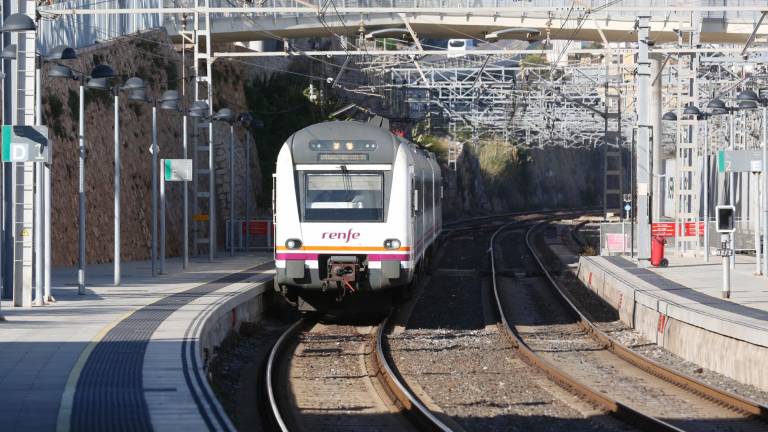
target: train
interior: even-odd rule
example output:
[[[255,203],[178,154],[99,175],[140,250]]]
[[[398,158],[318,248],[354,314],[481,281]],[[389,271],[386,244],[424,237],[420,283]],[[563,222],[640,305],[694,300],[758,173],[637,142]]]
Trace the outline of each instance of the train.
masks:
[[[378,125],[356,121],[332,121],[312,125],[296,132],[286,140],[279,152],[273,177],[273,200],[275,267],[275,289],[301,310],[337,313],[374,304],[386,307],[387,301],[402,297],[419,277],[433,254],[436,242],[442,230],[443,187],[440,166],[434,154]]]

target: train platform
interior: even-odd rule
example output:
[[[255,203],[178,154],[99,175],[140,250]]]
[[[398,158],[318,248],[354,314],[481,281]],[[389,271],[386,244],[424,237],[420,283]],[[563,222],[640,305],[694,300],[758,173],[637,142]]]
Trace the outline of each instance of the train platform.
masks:
[[[622,321],[638,330],[648,339],[684,358],[743,382],[768,390],[768,371],[759,366],[768,353],[768,278],[756,275],[755,257],[737,254],[735,268],[731,269],[731,298],[722,298],[722,269],[720,257],[711,257],[709,264],[700,257],[681,257],[672,255],[667,257],[671,263],[665,268],[639,268],[630,258],[618,256],[581,257],[576,271],[580,280],[604,300],[616,308]]]
[[[87,294],[77,295],[76,268],[54,269],[52,294],[57,302],[43,307],[11,308],[8,301],[2,301],[2,313],[7,320],[0,323],[0,415],[3,431],[206,430],[226,430],[232,427],[205,380],[205,365],[214,348],[232,327],[260,312],[261,294],[269,288],[273,275],[271,252],[234,256],[219,256],[213,264],[201,259],[192,259],[187,271],[182,271],[180,259],[168,259],[164,275],[152,278],[150,262],[129,262],[123,264],[122,286],[112,286],[112,264],[89,266],[87,270]]]

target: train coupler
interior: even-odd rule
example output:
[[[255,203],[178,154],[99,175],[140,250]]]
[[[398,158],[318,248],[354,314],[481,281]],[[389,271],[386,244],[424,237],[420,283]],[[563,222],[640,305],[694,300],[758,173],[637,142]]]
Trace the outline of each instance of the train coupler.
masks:
[[[341,301],[346,294],[358,292],[356,286],[360,270],[360,263],[357,257],[353,256],[333,256],[328,259],[327,277],[323,282],[324,289],[333,284],[338,290],[339,294],[336,300]]]

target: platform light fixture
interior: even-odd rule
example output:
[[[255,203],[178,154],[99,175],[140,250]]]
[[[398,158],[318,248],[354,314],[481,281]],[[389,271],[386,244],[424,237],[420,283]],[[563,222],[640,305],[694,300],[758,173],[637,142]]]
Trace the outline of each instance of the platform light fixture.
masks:
[[[165,179],[164,174],[160,174],[160,268],[161,274],[164,270],[166,254],[166,208],[165,185]],[[166,90],[155,103],[158,108],[165,111],[179,111],[179,101],[181,98],[177,90]],[[188,213],[186,201],[184,202],[184,228],[185,232],[184,236],[185,250],[184,269],[186,266],[188,249],[186,244],[187,240],[187,224]],[[184,140],[186,140],[186,130],[182,131],[185,135]],[[186,191],[186,182],[184,185]],[[186,154],[183,156],[186,158]]]
[[[702,114],[701,110],[693,104],[689,104],[691,105],[686,106],[683,111],[683,115],[688,115],[700,117]]]
[[[44,297],[43,301],[53,301],[51,289],[51,187],[50,165],[41,164],[42,186],[42,197],[38,199],[37,205],[41,210],[42,228],[41,239],[36,236],[36,249],[42,248],[42,253],[36,264],[40,270],[39,272],[41,276],[43,285]],[[48,76],[52,78],[64,78],[73,79],[73,74],[70,68],[54,62],[61,61],[74,60],[78,58],[77,53],[74,49],[66,45],[58,45],[46,54],[38,53],[35,72],[36,104],[35,111],[37,123],[42,123],[42,68],[44,63],[52,63]]]
[[[667,121],[676,121],[677,119],[677,115],[672,111],[667,111],[669,112],[664,113],[662,117],[662,120]]]
[[[136,92],[143,92],[145,88],[145,83],[140,77],[131,77],[122,85],[111,85],[107,77],[111,72],[102,66],[97,72],[102,77],[92,78],[85,84],[88,89],[104,91],[111,91],[114,99],[114,194],[113,198],[114,202],[114,247],[113,270],[113,285],[118,286],[121,282],[121,211],[120,204],[121,188],[120,190],[121,176],[120,139],[120,125],[119,96],[122,91],[128,92],[128,99],[134,102]],[[64,49],[62,53],[67,52]],[[114,75],[114,71],[110,74]]]
[[[5,18],[2,27],[0,27],[0,32],[17,32],[36,31],[36,26],[34,20],[28,15],[24,13],[14,13]]]
[[[16,60],[17,58],[17,45],[15,44],[9,44],[0,51],[0,59],[7,60]]]
[[[114,71],[109,65],[99,64],[94,67],[90,74],[79,73],[75,73],[69,68],[59,65],[53,67],[49,76],[55,78],[67,78],[79,81],[79,125],[78,129],[79,139],[79,190],[78,194],[79,208],[79,245],[78,268],[78,295],[85,295],[86,254],[85,250],[86,230],[85,199],[85,158],[86,154],[85,141],[85,101],[86,81],[91,81],[94,79],[105,79],[112,78],[116,75]],[[95,88],[96,83],[92,83],[91,88]],[[100,88],[102,83],[98,82]]]
[[[755,244],[760,244],[760,226],[762,223],[764,231],[768,225],[768,201],[765,197],[768,185],[768,177],[766,174],[766,168],[768,164],[768,127],[766,122],[768,122],[768,100],[760,97],[756,91],[747,88],[738,93],[736,98],[740,110],[755,110],[761,107],[762,121],[762,147],[761,172],[755,174],[761,177],[759,181],[763,183],[762,192],[763,196],[761,208],[761,223],[756,223],[754,231],[755,235]],[[756,274],[761,274],[768,275],[768,248],[764,248],[763,253],[756,254]],[[735,259],[731,256],[731,263]],[[760,92],[765,94],[764,89]]]
[[[234,125],[236,117],[234,112],[230,109],[225,107],[221,109],[213,115],[212,120],[227,123],[229,126],[229,193],[228,197],[229,205],[229,231],[228,235],[229,243],[229,255],[234,257],[234,232],[235,228],[234,189]]]

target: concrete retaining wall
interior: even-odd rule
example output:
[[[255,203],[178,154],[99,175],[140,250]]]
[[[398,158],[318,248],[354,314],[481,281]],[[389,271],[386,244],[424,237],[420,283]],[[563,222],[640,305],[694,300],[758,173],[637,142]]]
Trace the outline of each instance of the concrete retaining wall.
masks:
[[[585,285],[618,311],[621,321],[640,332],[647,339],[685,359],[744,383],[753,385],[768,391],[768,368],[763,367],[768,354],[768,332],[748,325],[692,309],[655,293],[654,287],[597,257],[580,257],[577,276]]]
[[[237,291],[230,293],[219,302],[203,323],[200,335],[199,356],[201,362],[207,370],[207,364],[215,353],[218,347],[231,331],[238,331],[242,322],[259,322],[266,308],[265,301],[265,293],[272,290],[272,280],[268,281],[252,283]]]

